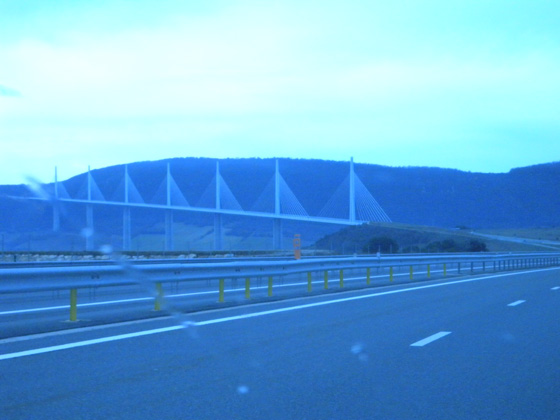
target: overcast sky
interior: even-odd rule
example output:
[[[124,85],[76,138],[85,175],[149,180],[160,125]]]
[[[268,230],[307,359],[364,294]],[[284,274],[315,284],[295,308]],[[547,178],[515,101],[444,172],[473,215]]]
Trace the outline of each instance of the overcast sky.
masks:
[[[393,166],[435,166],[480,172],[508,172],[511,168],[560,160],[560,2],[553,0],[346,0],[342,1],[148,0],[0,0],[0,184],[20,183],[28,175],[50,183],[57,165],[60,180],[88,170],[122,163],[178,157],[282,157],[344,160]]]

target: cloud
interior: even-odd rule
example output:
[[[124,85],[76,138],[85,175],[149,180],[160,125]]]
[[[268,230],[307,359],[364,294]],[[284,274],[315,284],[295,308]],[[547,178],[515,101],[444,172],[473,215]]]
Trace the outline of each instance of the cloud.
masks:
[[[0,86],[0,96],[9,97],[21,97],[22,95],[20,92],[14,89],[1,85]]]
[[[560,106],[560,37],[553,11],[542,0],[520,0],[524,8],[507,7],[509,1],[477,2],[429,0],[419,5],[408,0],[383,1],[355,0],[345,3],[312,0],[275,2],[208,0],[195,7],[179,0],[98,1],[86,7],[83,2],[57,2],[58,8],[33,8],[20,17],[3,14],[0,5],[0,24],[10,36],[0,39],[1,80],[25,92],[25,100],[0,100],[0,163],[25,163],[35,170],[41,161],[86,167],[88,163],[98,167],[119,162],[191,155],[224,157],[247,156],[283,156],[346,159],[353,154],[357,161],[395,165],[432,164],[480,170],[508,170],[513,166],[541,162],[559,153],[557,111]],[[0,97],[22,96],[18,91],[0,85]],[[13,144],[26,144],[25,155],[12,156],[19,151]],[[30,162],[30,149],[36,154],[36,162]]]

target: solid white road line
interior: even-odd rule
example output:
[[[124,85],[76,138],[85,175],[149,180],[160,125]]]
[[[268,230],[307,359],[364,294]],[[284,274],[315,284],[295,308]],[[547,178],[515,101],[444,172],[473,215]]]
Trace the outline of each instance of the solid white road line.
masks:
[[[442,331],[440,332],[432,335],[428,337],[418,341],[410,345],[410,346],[417,347],[422,347],[430,343],[448,335],[452,333],[447,331]]]
[[[168,327],[144,331],[113,336],[96,339],[88,340],[60,345],[30,350],[7,354],[0,355],[0,360],[4,360],[27,356],[51,352],[61,350],[85,346],[101,343],[148,335],[171,331],[184,328],[181,324],[176,326]]]
[[[514,302],[513,302],[507,305],[508,306],[512,307],[517,306],[521,304],[527,302],[524,300],[519,300]]]

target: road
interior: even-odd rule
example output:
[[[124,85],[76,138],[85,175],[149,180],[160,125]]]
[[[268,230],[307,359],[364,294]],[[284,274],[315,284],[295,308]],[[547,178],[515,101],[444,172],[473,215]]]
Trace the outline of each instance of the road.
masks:
[[[499,273],[343,292],[162,318],[0,340],[0,417],[7,419],[100,418],[131,419],[142,418],[179,419],[560,419],[560,399],[556,396],[560,380],[560,325],[560,268]]]
[[[525,238],[513,237],[509,236],[497,235],[485,234],[472,231],[471,234],[490,239],[516,243],[526,244],[539,246],[550,249],[555,250],[560,250],[560,241],[555,241],[545,240],[530,238]]]

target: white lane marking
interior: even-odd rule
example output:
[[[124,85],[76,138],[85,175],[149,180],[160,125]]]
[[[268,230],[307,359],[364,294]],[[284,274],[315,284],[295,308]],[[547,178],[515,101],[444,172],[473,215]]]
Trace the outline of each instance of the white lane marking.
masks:
[[[0,355],[0,360],[4,360],[44,353],[84,346],[154,334],[177,330],[187,327],[191,327],[202,326],[256,317],[291,311],[363,299],[394,294],[414,291],[432,288],[472,282],[496,278],[506,277],[537,272],[538,271],[548,271],[554,269],[543,269],[524,272],[507,273],[483,277],[465,279],[448,282],[425,285],[401,289],[336,299],[308,304],[299,305],[272,310],[234,316],[220,318],[197,322],[191,322],[187,325],[178,325],[170,327],[149,330],[95,339],[36,349]]]
[[[112,324],[98,325],[54,331],[23,336],[7,337],[9,338],[0,339],[0,345],[17,342],[27,341],[68,335],[72,335],[105,329],[120,328],[133,325],[157,322],[171,318],[170,316],[166,317],[160,317],[120,322]]]
[[[555,287],[551,288],[551,290],[555,291],[556,290],[560,290],[560,286]]]
[[[452,333],[447,331],[442,331],[440,332],[432,335],[416,342],[410,345],[411,346],[417,347],[421,347],[448,335]]]
[[[512,307],[517,306],[521,304],[527,302],[524,300],[519,300],[514,302],[513,302],[507,305],[508,306]]]
[[[175,326],[150,330],[113,336],[71,343],[24,351],[0,355],[0,360],[4,360],[50,352],[79,347],[92,345],[95,344],[120,340],[130,338],[159,333],[171,331],[184,328],[182,325]]]

